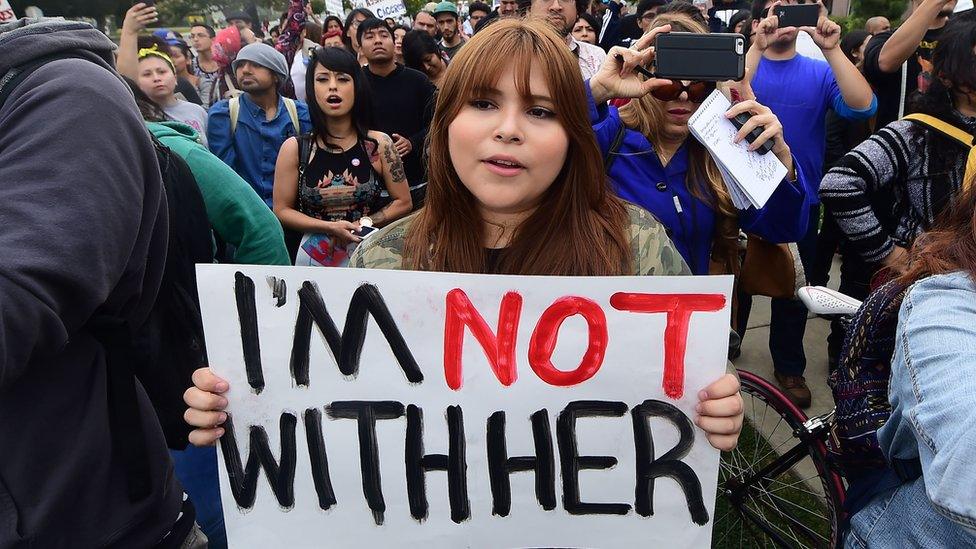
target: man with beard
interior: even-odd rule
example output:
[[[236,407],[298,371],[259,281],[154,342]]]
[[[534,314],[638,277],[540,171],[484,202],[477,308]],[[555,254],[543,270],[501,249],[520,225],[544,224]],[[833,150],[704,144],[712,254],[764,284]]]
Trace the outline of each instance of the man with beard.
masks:
[[[825,118],[828,108],[847,120],[865,120],[876,112],[877,101],[863,76],[838,46],[841,33],[840,26],[828,19],[826,10],[822,5],[817,27],[778,27],[778,18],[769,12],[774,0],[755,0],[752,7],[754,35],[752,45],[747,55],[746,70],[755,75],[752,84],[757,100],[771,109],[780,119],[784,129],[784,136],[804,177],[801,182],[810,198],[811,218],[806,234],[796,243],[805,272],[810,272],[815,258],[819,209],[818,193],[825,151]],[[811,395],[803,377],[806,364],[803,343],[807,312],[802,303],[792,299],[773,299],[769,343],[776,378],[794,403],[803,408],[809,407]],[[806,57],[796,52],[796,41],[799,30],[808,34],[823,53],[826,62]],[[744,327],[748,313],[749,301],[747,296],[744,304],[741,298],[739,325]],[[789,0],[781,4],[793,4],[796,0]]]
[[[454,56],[464,43],[464,40],[459,29],[459,14],[456,5],[446,0],[439,3],[433,13],[442,38],[440,43],[441,47],[450,60]]]
[[[371,18],[363,21],[357,30],[357,37],[368,62],[365,73],[372,95],[374,128],[391,136],[395,147],[403,161],[405,175],[410,186],[415,210],[422,205],[426,175],[422,162],[424,142],[433,112],[434,86],[423,73],[396,63],[394,59],[394,43],[392,31],[383,20]]]
[[[572,51],[577,58],[583,79],[588,79],[595,75],[606,57],[604,50],[597,46],[577,41],[573,37],[571,32],[579,14],[585,12],[587,5],[587,0],[519,0],[519,9],[528,16],[547,20],[563,36],[568,48]]]
[[[864,74],[878,94],[879,104],[875,128],[880,128],[903,116],[910,96],[917,90],[924,92],[932,76],[929,72],[931,68],[931,57],[940,35],[955,7],[957,0],[913,0],[911,14],[897,30],[882,32],[871,39],[864,51]]]
[[[500,0],[500,2],[497,10],[499,17],[513,17],[518,16],[519,5],[517,0]]]
[[[437,38],[437,23],[435,17],[431,12],[422,10],[417,13],[414,19],[413,30],[420,30],[428,32],[433,37]]]
[[[253,43],[241,49],[232,65],[239,87],[245,93],[235,98],[218,101],[210,108],[207,135],[210,150],[249,183],[268,206],[272,207],[272,193],[275,167],[279,150],[285,139],[311,130],[311,123],[307,107],[304,102],[283,98],[278,92],[280,85],[289,77],[285,57],[272,47],[262,43]]]

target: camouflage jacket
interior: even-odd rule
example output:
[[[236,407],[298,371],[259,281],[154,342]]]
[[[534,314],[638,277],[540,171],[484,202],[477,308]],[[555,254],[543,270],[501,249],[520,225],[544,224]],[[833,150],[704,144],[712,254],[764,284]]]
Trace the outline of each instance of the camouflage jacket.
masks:
[[[629,234],[634,258],[633,275],[688,275],[692,274],[682,257],[667,235],[664,227],[647,211],[631,204],[626,204],[630,218]],[[355,250],[350,260],[350,266],[360,268],[402,269],[402,250],[406,235],[416,213],[391,224],[369,238]]]

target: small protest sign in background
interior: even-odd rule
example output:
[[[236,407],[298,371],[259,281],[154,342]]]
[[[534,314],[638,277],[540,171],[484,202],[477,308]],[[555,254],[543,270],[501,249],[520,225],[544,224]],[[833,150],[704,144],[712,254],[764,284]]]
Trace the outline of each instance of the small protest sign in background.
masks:
[[[731,277],[515,277],[345,269],[205,265],[197,269],[210,366],[230,383],[227,432],[221,441],[219,470],[226,527],[231,547],[634,547],[705,547],[709,544],[719,456],[693,422],[699,391],[726,372]]]
[[[362,7],[370,10],[379,18],[397,18],[407,13],[406,8],[401,0],[360,0],[357,7]]]

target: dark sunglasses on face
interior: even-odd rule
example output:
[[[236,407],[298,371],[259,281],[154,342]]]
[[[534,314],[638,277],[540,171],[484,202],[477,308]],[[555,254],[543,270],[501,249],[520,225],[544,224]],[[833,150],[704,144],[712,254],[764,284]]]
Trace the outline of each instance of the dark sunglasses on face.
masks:
[[[652,96],[661,101],[670,101],[678,99],[682,92],[687,92],[688,100],[695,103],[702,103],[715,88],[715,82],[709,82],[694,81],[686,85],[680,81],[671,80],[669,84],[656,88],[651,92]]]

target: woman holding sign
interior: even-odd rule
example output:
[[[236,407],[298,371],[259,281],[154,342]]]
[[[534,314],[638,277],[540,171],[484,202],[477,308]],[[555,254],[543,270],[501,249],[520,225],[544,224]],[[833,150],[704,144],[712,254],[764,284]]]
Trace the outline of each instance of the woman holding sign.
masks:
[[[801,237],[806,229],[808,212],[805,189],[796,182],[801,176],[783,136],[782,125],[772,111],[754,100],[747,84],[733,84],[732,92],[745,100],[735,104],[728,113],[729,118],[742,113],[752,113],[752,118],[738,133],[739,141],[755,126],[764,126],[766,131],[750,146],[753,151],[769,140],[773,143],[772,153],[787,167],[788,175],[762,209],[736,210],[718,167],[703,145],[690,135],[688,121],[715,88],[715,83],[646,79],[629,70],[623,70],[617,54],[639,58],[643,66],[653,60],[652,44],[659,33],[670,31],[708,33],[708,26],[696,8],[679,2],[666,5],[651,23],[652,29],[634,47],[646,49],[639,54],[625,48],[615,48],[587,87],[591,121],[601,149],[607,160],[607,172],[619,196],[648,210],[666,226],[676,246],[695,274],[708,274],[711,258],[726,263],[737,258],[737,240],[740,228],[772,242],[792,242]],[[617,98],[634,98],[620,109],[606,106],[606,101]]]
[[[357,248],[350,263],[355,267],[500,274],[598,276],[629,275],[685,275],[691,273],[661,226],[649,213],[614,196],[607,187],[599,149],[590,127],[577,62],[560,37],[544,22],[504,20],[483,29],[460,50],[448,70],[437,100],[430,136],[429,187],[425,209],[392,224]],[[701,391],[697,422],[714,448],[734,448],[742,423],[742,401],[735,376],[729,373]],[[226,383],[204,368],[194,374],[195,387],[186,392],[187,421],[198,428],[189,437],[196,445],[211,444],[223,434]],[[641,58],[631,51],[624,69],[629,71]]]

